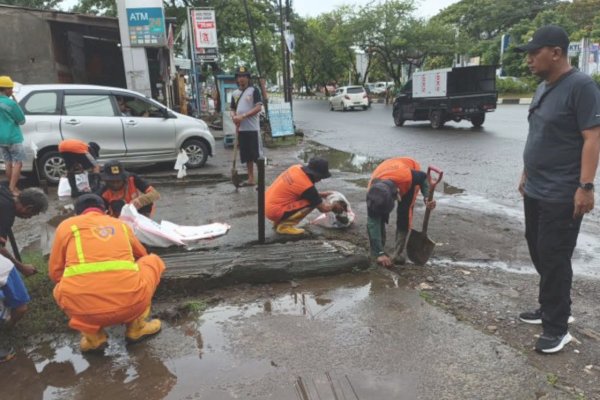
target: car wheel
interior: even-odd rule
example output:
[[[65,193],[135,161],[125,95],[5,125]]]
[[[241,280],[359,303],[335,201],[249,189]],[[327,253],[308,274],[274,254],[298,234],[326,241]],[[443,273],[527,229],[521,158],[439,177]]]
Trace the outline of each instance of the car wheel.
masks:
[[[189,168],[199,168],[205,165],[209,153],[207,145],[203,141],[196,139],[189,139],[185,141],[181,148],[185,151],[189,159],[188,163],[185,165]]]
[[[431,126],[434,129],[439,129],[443,127],[445,122],[443,118],[443,112],[439,110],[436,110],[431,112],[430,116],[430,120]]]
[[[397,109],[393,111],[393,116],[394,122],[396,126],[403,126],[403,125],[405,121],[403,118],[403,114],[401,109]]]
[[[485,120],[485,114],[483,113],[479,113],[481,114],[477,114],[471,117],[471,122],[473,126],[473,127],[478,128],[482,126]]]
[[[67,171],[66,165],[64,160],[58,151],[50,151],[45,153],[39,158],[38,165],[40,173],[40,178],[46,181],[51,184],[58,184],[61,177],[66,175]]]

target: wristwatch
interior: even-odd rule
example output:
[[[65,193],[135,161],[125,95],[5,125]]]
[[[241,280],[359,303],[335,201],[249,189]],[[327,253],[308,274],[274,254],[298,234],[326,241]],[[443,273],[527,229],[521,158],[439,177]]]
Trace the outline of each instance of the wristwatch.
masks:
[[[592,183],[580,183],[578,187],[586,191],[593,191],[594,189],[594,184]]]

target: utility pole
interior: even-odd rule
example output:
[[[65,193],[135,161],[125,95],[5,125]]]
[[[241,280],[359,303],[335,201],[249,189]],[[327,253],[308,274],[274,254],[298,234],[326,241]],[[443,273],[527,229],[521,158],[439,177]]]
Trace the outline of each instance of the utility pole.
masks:
[[[290,51],[286,41],[285,54],[285,60],[287,69],[288,89],[288,95],[290,106],[290,110],[291,108],[293,114],[293,98],[292,96],[293,92],[293,88],[292,73],[290,59]],[[286,15],[285,28],[290,34],[290,26],[291,6],[292,0],[286,0]]]
[[[283,9],[282,0],[279,0],[280,27],[281,43],[283,74],[283,81],[284,101],[289,102],[291,101],[288,88],[289,83],[288,74],[288,63],[287,46],[285,36],[284,16]]]

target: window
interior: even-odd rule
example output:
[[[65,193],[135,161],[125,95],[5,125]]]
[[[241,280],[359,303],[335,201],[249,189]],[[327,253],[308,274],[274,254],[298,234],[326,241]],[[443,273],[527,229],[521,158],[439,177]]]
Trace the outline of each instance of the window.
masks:
[[[66,94],[64,98],[64,103],[65,115],[72,116],[91,116],[102,117],[115,116],[114,110],[109,95],[90,95]]]
[[[165,118],[160,108],[154,104],[139,98],[131,96],[121,96],[117,95],[116,98],[118,106],[122,116],[137,117],[146,117]]]
[[[47,115],[58,114],[58,109],[57,104],[58,96],[56,92],[37,92],[29,96],[25,102],[23,107],[25,114],[38,114]]]
[[[364,88],[360,87],[351,87],[347,89],[347,93],[350,94],[355,94],[362,93],[364,92]]]

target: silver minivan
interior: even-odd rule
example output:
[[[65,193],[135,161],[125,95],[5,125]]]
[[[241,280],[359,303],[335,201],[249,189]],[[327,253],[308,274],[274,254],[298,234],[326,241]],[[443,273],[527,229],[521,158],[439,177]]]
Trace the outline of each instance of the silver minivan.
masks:
[[[215,141],[205,122],[170,110],[163,105],[136,92],[120,88],[73,84],[49,84],[45,85],[16,85],[14,95],[26,116],[26,122],[22,127],[27,158],[23,166],[23,172],[32,172],[36,160],[40,177],[55,184],[66,172],[64,161],[58,151],[58,143],[65,139],[78,139],[86,142],[95,141],[101,147],[100,160],[116,159],[127,165],[139,165],[170,161],[175,161],[181,149],[185,150],[189,158],[188,167],[193,168],[202,167],[213,153]]]

